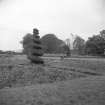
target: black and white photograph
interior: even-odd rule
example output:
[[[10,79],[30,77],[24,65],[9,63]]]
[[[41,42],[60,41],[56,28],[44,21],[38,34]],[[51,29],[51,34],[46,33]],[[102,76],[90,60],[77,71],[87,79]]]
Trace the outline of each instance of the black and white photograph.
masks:
[[[0,0],[0,105],[105,105],[105,0]]]

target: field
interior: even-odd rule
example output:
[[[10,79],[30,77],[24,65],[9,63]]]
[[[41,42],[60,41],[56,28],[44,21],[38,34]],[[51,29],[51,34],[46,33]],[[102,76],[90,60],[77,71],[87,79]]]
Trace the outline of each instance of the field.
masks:
[[[1,55],[0,58],[0,105],[105,105],[105,60],[104,58],[80,57],[76,57],[66,58],[62,60],[58,57],[50,56],[43,57],[45,64],[43,65],[37,65],[31,64],[28,60],[25,55],[21,55],[7,56]]]

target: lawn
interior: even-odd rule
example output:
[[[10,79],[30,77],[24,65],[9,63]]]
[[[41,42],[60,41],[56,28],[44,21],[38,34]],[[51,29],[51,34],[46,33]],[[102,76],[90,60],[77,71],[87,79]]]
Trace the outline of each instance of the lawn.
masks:
[[[75,79],[73,80],[69,80],[65,82],[63,80],[63,82],[47,84],[43,84],[39,85],[40,84],[29,86],[24,87],[12,88],[4,89],[0,90],[0,105],[105,105],[105,77],[103,76],[101,77],[96,77]]]
[[[66,58],[62,60],[58,57],[44,57],[45,64],[43,65],[34,65],[30,63],[24,55],[17,55],[13,56],[1,56],[0,59],[0,105],[105,105],[105,60],[101,58]]]

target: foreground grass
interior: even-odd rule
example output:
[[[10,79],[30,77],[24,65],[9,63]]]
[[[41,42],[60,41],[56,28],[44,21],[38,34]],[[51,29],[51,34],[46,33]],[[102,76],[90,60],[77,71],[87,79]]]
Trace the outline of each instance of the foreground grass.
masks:
[[[50,59],[52,58],[44,58],[45,62],[45,66],[43,65],[33,65],[27,60],[25,56],[21,55],[14,55],[16,56],[5,57],[1,57],[0,60],[0,89],[4,88],[5,87],[14,87],[27,86],[35,84],[54,83],[52,82],[64,81],[78,78],[90,76],[103,75],[104,73],[104,68],[105,62],[104,62],[98,61],[100,62],[94,61],[89,61],[86,59],[85,61],[80,59],[67,59],[61,60],[56,58]],[[103,71],[102,69],[103,66]],[[93,68],[94,66],[94,70]]]
[[[48,84],[36,85],[23,87],[19,88],[15,88],[1,89],[0,92],[0,105],[105,105],[105,77],[103,76],[95,76],[97,77],[83,78],[72,80],[68,80],[70,81],[56,83]]]
[[[25,56],[21,55],[9,57],[1,57],[0,60],[0,105],[105,105],[105,61],[104,59],[100,59],[94,58],[95,59],[89,58],[91,59],[85,58],[72,58],[61,60],[55,57],[51,58],[44,58],[45,62],[45,65],[33,65],[29,63]]]

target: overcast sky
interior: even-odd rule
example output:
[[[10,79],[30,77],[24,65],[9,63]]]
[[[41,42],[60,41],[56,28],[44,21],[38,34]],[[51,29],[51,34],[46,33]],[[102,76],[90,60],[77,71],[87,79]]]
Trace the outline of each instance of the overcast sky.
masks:
[[[0,0],[0,47],[1,50],[17,50],[22,48],[22,47],[19,42],[20,41],[21,41],[23,36],[27,33],[32,33],[32,29],[34,28],[38,28],[40,31],[40,36],[42,36],[48,33],[53,33],[57,35],[57,37],[58,37],[64,40],[69,37],[70,37],[70,33],[77,34],[86,39],[94,34],[98,34],[102,29],[105,29],[105,4],[105,0]]]

